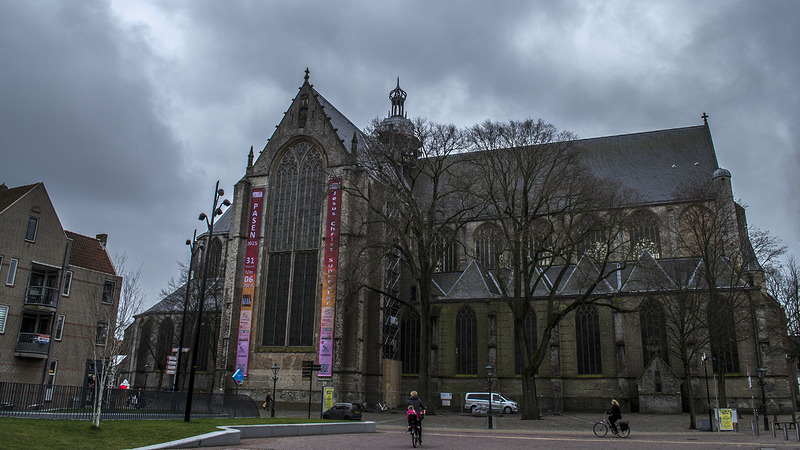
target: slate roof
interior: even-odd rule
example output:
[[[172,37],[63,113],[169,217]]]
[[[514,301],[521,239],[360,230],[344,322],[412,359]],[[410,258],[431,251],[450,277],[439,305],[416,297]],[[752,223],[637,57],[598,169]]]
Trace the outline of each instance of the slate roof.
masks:
[[[613,180],[636,194],[636,203],[647,204],[659,204],[674,201],[675,195],[681,186],[707,186],[708,198],[713,198],[712,177],[718,165],[710,133],[705,125],[579,140],[575,143],[584,156],[583,160],[591,171],[598,177]]]
[[[0,189],[0,213],[4,212],[9,207],[29,192],[42,183],[38,183],[10,188]]]
[[[606,273],[619,269],[598,284],[593,293],[594,295],[613,294],[634,294],[638,292],[668,291],[684,289],[697,290],[706,290],[707,286],[700,273],[704,264],[697,258],[654,259],[649,253],[644,252],[638,261],[610,265],[607,269]],[[473,260],[464,272],[434,274],[433,281],[442,293],[439,300],[485,299],[498,297],[500,290],[495,277],[491,275],[497,271],[488,271]],[[572,264],[566,267],[566,273],[556,291],[557,295],[562,297],[580,295],[586,290],[586,282],[597,278],[600,269],[588,258],[584,257],[576,264]],[[545,298],[548,294],[563,266],[552,266],[544,273],[535,293],[535,297]],[[720,288],[743,288],[747,285],[743,280],[737,279],[730,267],[723,265],[717,280]],[[505,276],[504,279],[512,280],[512,276]]]
[[[325,113],[329,118],[332,125],[336,130],[337,134],[347,150],[350,151],[354,132],[357,140],[357,152],[365,147],[366,143],[366,139],[361,130],[339,111],[317,91],[313,89],[315,95],[321,106],[323,106]]]
[[[145,311],[135,316],[138,317],[150,315],[169,314],[173,314],[182,312],[185,299],[185,294],[186,284],[184,284],[162,299],[154,305]],[[214,296],[206,295],[204,310],[207,312],[216,312],[216,302]],[[217,292],[222,292],[224,288],[224,278],[220,277],[215,280],[207,280],[207,283],[217,283],[216,288]],[[207,290],[212,288],[207,285]]]
[[[213,234],[215,236],[222,235],[226,235],[229,233],[231,224],[231,212],[233,208],[227,208],[219,218],[215,218]],[[204,237],[208,234],[207,230],[197,237],[199,238]]]
[[[78,234],[70,231],[65,231],[68,238],[72,240],[69,258],[69,265],[88,269],[113,275],[117,275],[110,258],[98,239]]]

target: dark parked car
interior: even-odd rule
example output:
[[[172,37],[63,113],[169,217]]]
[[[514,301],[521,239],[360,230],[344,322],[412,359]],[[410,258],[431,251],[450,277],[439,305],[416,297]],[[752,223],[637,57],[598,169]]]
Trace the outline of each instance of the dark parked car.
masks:
[[[353,403],[336,403],[329,409],[323,412],[322,417],[324,419],[328,419],[361,420],[362,414],[360,405]]]

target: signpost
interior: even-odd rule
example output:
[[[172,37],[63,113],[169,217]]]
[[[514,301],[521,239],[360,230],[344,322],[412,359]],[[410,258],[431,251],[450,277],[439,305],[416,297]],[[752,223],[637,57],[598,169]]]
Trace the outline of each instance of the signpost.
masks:
[[[234,400],[234,417],[236,417],[236,406],[238,402],[238,393],[239,387],[242,383],[244,378],[244,375],[241,369],[237,369],[232,376],[233,379],[236,385],[236,391],[237,399]]]
[[[311,404],[311,397],[313,385],[313,371],[320,371],[321,367],[321,364],[316,364],[312,361],[302,361],[302,377],[305,379],[307,376],[310,381],[309,387],[308,402],[308,417],[310,420]]]

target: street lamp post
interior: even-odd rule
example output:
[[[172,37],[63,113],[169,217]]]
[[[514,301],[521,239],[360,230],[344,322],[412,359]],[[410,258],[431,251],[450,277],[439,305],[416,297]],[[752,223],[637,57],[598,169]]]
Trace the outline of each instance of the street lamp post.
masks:
[[[271,417],[275,418],[275,413],[276,391],[276,384],[278,377],[279,368],[277,364],[273,362],[273,366],[271,368],[273,375],[272,379],[273,381],[273,390],[271,406]]]
[[[186,240],[186,245],[190,247],[190,258],[187,273],[187,278],[185,290],[185,294],[181,327],[178,349],[176,372],[173,385],[173,391],[179,391],[181,387],[180,381],[182,357],[184,341],[185,325],[190,295],[190,289],[192,278],[192,265],[197,251],[201,250],[205,247],[197,241],[196,236],[197,232],[195,229],[192,240]]]
[[[713,431],[713,423],[711,406],[710,399],[710,393],[708,380],[707,361],[710,359],[704,352],[701,359],[702,361],[705,373],[705,381],[707,393],[707,404],[709,419],[709,431]]]
[[[487,373],[487,382],[489,390],[489,399],[487,415],[488,425],[488,429],[493,429],[492,414],[492,400],[493,395],[492,390],[494,380],[493,378],[494,372],[494,368],[490,365],[486,365],[485,369]]]
[[[769,424],[767,415],[766,404],[766,397],[764,376],[765,376],[767,369],[762,367],[756,369],[759,379],[759,384],[761,389],[762,399],[762,411],[764,419],[764,430],[769,432]]]
[[[148,389],[147,388],[147,379],[150,367],[150,366],[147,362],[144,367],[145,371],[144,378],[144,390]]]
[[[191,409],[195,377],[202,320],[202,316],[205,299],[205,292],[207,277],[207,272],[209,261],[209,251],[205,251],[202,278],[198,303],[198,315],[193,347],[187,398],[184,421],[189,423],[191,416]],[[210,220],[204,212],[199,215],[198,220],[205,221],[208,228],[208,237],[209,243],[213,236],[213,229],[215,218],[223,214],[222,206],[231,206],[230,200],[224,199],[219,206],[219,200],[224,194],[224,190],[219,187],[219,181],[216,181],[212,210],[212,214]]]

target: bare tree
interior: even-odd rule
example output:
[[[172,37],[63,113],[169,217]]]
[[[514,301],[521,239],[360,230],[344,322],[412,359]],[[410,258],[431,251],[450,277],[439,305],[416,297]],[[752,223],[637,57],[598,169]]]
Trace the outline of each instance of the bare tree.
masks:
[[[713,359],[713,366],[717,374],[720,407],[727,407],[726,373],[739,370],[738,343],[752,337],[756,331],[756,322],[752,294],[755,290],[753,274],[761,272],[754,251],[742,226],[743,209],[735,203],[726,190],[718,187],[714,193],[709,193],[709,186],[684,186],[676,195],[677,199],[685,202],[686,206],[679,218],[676,232],[679,247],[685,256],[699,258],[699,264],[696,271],[693,289],[702,292],[706,317],[705,324],[708,330],[708,343]]]
[[[617,308],[608,295],[595,289],[623,265],[611,264],[612,258],[619,256],[625,214],[621,208],[625,204],[623,194],[613,183],[596,179],[582,166],[580,153],[574,144],[574,136],[547,123],[528,119],[520,122],[501,123],[488,121],[471,128],[469,138],[474,150],[470,156],[471,168],[469,179],[473,180],[472,194],[487,206],[482,218],[496,225],[501,231],[500,248],[497,253],[497,261],[487,261],[500,284],[502,299],[509,305],[513,317],[515,346],[522,357],[523,419],[538,419],[540,415],[534,375],[544,360],[554,331],[562,320],[582,305],[592,303]],[[529,336],[525,321],[537,301],[546,303],[545,327],[534,349],[531,345],[536,336]],[[564,279],[574,273],[573,291],[568,298],[561,295]],[[486,259],[481,255],[474,255],[479,259]]]
[[[364,227],[381,232],[371,231],[362,251],[361,267],[373,271],[375,266],[396,257],[402,265],[402,276],[418,287],[418,295],[415,301],[386,286],[385,280],[364,275],[364,287],[400,303],[417,315],[420,321],[420,349],[419,374],[428,374],[430,369],[431,347],[431,301],[435,291],[432,280],[443,248],[453,244],[465,216],[475,205],[468,202],[454,168],[459,162],[458,153],[466,149],[461,131],[452,125],[441,125],[419,119],[414,122],[413,134],[396,132],[385,129],[377,121],[367,133],[370,138],[367,147],[359,157],[370,182],[361,184],[354,183],[344,187],[345,191],[368,206],[363,222]],[[429,376],[420,376],[418,391],[423,400],[433,411]]]
[[[111,386],[120,358],[125,329],[133,322],[134,317],[140,310],[146,295],[140,283],[141,267],[135,270],[127,268],[127,254],[115,254],[114,261],[115,269],[122,279],[119,298],[116,308],[110,308],[107,316],[100,319],[108,325],[105,336],[96,336],[95,340],[91,341],[95,361],[101,364],[100,371],[96,366],[92,409],[92,428],[99,428],[102,409],[107,388]],[[95,345],[101,339],[105,341],[105,345]],[[97,332],[102,333],[102,329]]]

